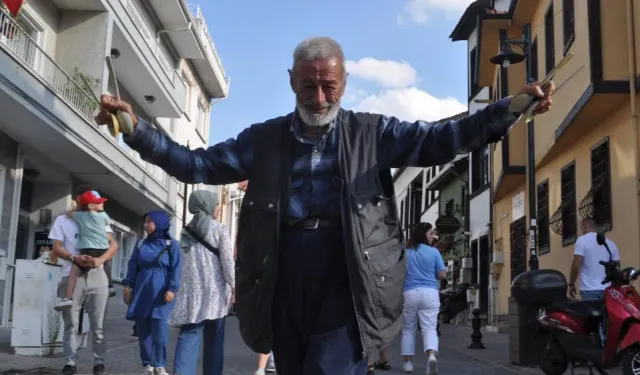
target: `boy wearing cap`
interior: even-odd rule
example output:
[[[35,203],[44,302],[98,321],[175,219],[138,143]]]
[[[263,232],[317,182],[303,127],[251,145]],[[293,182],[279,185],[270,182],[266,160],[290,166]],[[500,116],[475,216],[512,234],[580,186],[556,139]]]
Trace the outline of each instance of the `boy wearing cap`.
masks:
[[[101,197],[97,191],[91,190],[82,194],[78,197],[79,209],[69,213],[77,224],[78,228],[78,238],[77,245],[80,255],[87,255],[93,257],[99,257],[105,253],[109,246],[106,230],[110,222],[110,218],[104,211],[104,203],[107,199]],[[61,310],[69,309],[72,305],[72,298],[78,277],[88,270],[81,267],[73,261],[73,254],[71,257],[72,266],[69,274],[64,297],[56,304],[55,309],[60,311]],[[104,263],[105,271],[110,280],[110,271],[107,263]]]

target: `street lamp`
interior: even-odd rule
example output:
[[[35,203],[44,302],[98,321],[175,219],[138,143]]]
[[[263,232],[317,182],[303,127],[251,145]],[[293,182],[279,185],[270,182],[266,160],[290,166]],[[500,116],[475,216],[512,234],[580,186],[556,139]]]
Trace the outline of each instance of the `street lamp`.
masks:
[[[507,39],[506,30],[500,30],[501,52],[490,59],[491,63],[507,68],[511,65],[519,63],[526,60],[526,79],[527,83],[532,83],[531,38],[531,24],[523,25],[521,40],[513,40]],[[528,173],[527,178],[529,201],[529,219],[530,223],[529,230],[529,266],[530,270],[537,270],[539,266],[537,248],[536,228],[537,224],[536,217],[536,202],[535,197],[536,193],[535,174],[534,121],[527,122],[527,151],[528,155],[527,166]],[[522,48],[524,54],[518,54],[511,49],[512,44]]]

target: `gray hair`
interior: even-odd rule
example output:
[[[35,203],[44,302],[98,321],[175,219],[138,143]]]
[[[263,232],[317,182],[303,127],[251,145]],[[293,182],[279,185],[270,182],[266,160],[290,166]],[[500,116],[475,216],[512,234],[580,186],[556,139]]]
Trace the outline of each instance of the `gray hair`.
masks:
[[[296,47],[293,54],[293,70],[295,70],[296,64],[300,61],[311,61],[321,59],[333,58],[337,57],[346,75],[345,62],[344,54],[342,48],[338,42],[329,37],[312,37],[314,38],[309,38],[299,43]]]

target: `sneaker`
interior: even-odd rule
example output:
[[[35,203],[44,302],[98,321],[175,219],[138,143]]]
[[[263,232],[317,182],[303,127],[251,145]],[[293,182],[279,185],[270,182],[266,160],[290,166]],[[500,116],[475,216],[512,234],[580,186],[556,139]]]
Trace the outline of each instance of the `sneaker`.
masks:
[[[436,356],[432,353],[430,353],[428,358],[427,365],[427,375],[437,375],[438,372],[437,367],[437,361]]]
[[[77,369],[75,365],[65,365],[62,370],[62,374],[65,375],[74,375],[77,373]]]
[[[110,297],[115,297],[116,295],[116,290],[114,286],[109,286],[109,297],[112,298]]]
[[[367,370],[367,375],[375,375],[375,367],[372,365],[370,365]]]
[[[254,373],[254,375],[265,375],[265,369],[257,369]]]
[[[164,367],[159,367],[154,369],[154,375],[169,375],[166,371]]]
[[[95,375],[99,374],[103,374],[106,372],[105,365],[103,364],[95,364],[93,368],[93,374]]]
[[[154,375],[154,368],[152,366],[148,365],[144,367],[144,370],[143,375]]]
[[[406,361],[403,366],[403,370],[404,372],[409,373],[413,372],[414,367],[411,361]]]
[[[69,309],[72,307],[72,303],[73,303],[72,299],[63,298],[58,300],[54,308],[57,311],[64,311]]]
[[[270,357],[267,363],[265,370],[266,373],[274,373],[276,372],[276,368],[275,363],[273,359],[273,357]]]
[[[392,368],[389,362],[387,361],[379,361],[374,364],[374,368],[382,370],[387,371],[391,370]]]

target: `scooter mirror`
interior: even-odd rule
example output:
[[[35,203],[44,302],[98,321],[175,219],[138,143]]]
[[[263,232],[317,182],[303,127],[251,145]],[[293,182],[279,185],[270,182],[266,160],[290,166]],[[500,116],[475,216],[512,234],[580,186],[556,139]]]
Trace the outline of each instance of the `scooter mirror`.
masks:
[[[598,232],[597,235],[596,240],[597,238],[597,243],[602,246],[603,245],[606,243],[606,239],[605,234],[604,232]]]

